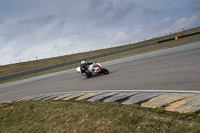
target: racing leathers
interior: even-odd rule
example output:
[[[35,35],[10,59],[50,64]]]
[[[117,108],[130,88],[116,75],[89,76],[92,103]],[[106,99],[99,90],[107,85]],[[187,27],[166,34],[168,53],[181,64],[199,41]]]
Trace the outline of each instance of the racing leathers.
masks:
[[[81,73],[86,73],[88,69],[89,65],[93,64],[93,62],[87,62],[89,63],[81,64],[80,67]]]

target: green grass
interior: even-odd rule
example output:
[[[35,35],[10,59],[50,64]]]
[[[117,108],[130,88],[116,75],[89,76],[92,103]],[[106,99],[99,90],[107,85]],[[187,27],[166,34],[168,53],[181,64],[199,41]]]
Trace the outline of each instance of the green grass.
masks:
[[[2,66],[0,66],[0,76],[2,76],[10,74],[24,71],[42,67],[56,64],[64,62],[83,58],[101,54],[104,53],[118,50],[134,46],[140,45],[146,43],[163,40],[177,36],[180,36],[193,33],[200,31],[200,27],[198,28],[197,28],[166,36],[152,39],[137,43],[125,45],[123,46],[105,49],[93,51],[82,53],[70,55],[63,56],[54,58],[38,60],[34,61],[20,63]],[[113,55],[100,58],[91,61],[99,62],[102,62],[111,60],[130,56],[149,52],[167,48],[178,46],[194,42],[200,41],[200,35],[196,35],[192,36],[180,39],[162,43],[137,49],[124,52]],[[60,71],[73,68],[79,66],[79,63],[75,63],[77,64],[74,64],[58,68],[46,71],[33,74],[13,79],[5,81],[1,81],[0,84],[12,81],[28,78],[41,75]]]
[[[117,103],[109,103],[93,102],[81,101],[79,102],[71,100],[72,101],[35,101],[12,103],[0,104],[0,133],[9,132],[31,133],[40,132],[53,132],[51,133],[60,132],[74,133],[78,132],[83,133],[87,132],[90,133],[97,132],[114,133],[118,132],[122,133],[133,132],[174,132],[187,133],[191,132],[196,133],[200,132],[200,116],[193,114],[184,114],[159,111],[163,109],[157,109],[156,111],[149,109],[140,108],[136,106],[129,105],[124,105]]]

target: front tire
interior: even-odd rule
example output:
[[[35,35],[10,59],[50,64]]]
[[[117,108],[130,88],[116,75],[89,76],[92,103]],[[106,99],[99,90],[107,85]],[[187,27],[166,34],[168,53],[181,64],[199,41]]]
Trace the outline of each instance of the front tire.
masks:
[[[104,75],[109,74],[109,71],[108,70],[104,68],[103,70],[103,74],[106,74]]]

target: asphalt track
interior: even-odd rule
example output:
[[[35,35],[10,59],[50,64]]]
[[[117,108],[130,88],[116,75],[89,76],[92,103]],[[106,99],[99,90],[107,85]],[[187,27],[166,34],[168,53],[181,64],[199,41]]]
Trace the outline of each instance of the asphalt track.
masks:
[[[32,78],[0,85],[0,100],[5,100],[28,96],[33,95],[62,92],[77,91],[114,90],[169,90],[200,91],[200,42],[190,44],[158,51],[148,53],[134,56],[111,61],[102,63],[111,73],[108,75],[102,75],[96,76],[90,79],[87,79],[78,73],[74,69]]]

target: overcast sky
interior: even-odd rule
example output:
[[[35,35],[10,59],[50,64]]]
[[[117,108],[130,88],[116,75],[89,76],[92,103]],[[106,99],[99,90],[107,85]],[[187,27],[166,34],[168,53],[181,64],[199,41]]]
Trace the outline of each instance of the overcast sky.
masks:
[[[24,61],[36,59],[37,56],[40,59],[45,57],[46,58],[59,55],[70,54],[74,52],[82,51],[104,47],[121,45],[127,43],[150,38],[154,36],[164,35],[165,33],[174,32],[183,28],[188,28],[200,25],[200,0],[0,0],[0,63],[1,65],[19,62],[19,60]]]

